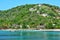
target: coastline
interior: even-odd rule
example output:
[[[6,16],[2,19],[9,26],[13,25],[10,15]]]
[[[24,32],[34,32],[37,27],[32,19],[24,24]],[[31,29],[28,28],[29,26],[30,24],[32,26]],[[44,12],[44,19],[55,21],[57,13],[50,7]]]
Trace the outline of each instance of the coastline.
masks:
[[[42,29],[38,30],[30,29],[1,29],[1,31],[13,31],[11,32],[16,31],[60,31],[60,29]]]

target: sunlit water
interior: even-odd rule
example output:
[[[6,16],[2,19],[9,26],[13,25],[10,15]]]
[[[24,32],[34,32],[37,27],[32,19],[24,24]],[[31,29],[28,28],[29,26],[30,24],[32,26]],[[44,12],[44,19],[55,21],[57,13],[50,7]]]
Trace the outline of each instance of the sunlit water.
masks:
[[[47,31],[13,31],[15,32],[8,31],[4,31],[0,30],[0,40],[60,40],[60,32],[54,31],[56,32],[50,31],[51,32]]]

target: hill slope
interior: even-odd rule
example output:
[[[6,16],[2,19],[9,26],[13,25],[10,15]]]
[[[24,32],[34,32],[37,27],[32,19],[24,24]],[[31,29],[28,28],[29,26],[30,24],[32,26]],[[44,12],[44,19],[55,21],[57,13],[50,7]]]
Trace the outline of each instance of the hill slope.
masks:
[[[24,5],[18,6],[8,10],[2,11],[0,11],[0,29],[4,28],[2,29],[11,28],[17,28],[15,29],[20,28],[45,28],[49,29],[60,28],[60,8],[57,6],[55,6],[47,4],[30,4],[28,5]]]

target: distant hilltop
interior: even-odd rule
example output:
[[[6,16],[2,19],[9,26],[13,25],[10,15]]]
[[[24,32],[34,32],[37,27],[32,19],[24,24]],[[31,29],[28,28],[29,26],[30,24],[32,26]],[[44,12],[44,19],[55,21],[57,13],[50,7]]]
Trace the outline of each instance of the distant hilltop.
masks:
[[[38,29],[60,29],[60,7],[54,5],[44,4],[28,4],[19,6],[6,10],[2,11],[1,9],[0,14],[0,29],[33,29],[31,28],[35,29],[33,28]]]

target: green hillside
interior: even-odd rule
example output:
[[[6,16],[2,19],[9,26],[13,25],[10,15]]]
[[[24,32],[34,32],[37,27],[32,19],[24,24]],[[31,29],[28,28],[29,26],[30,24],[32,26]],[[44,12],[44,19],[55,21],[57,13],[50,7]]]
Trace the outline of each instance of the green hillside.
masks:
[[[1,9],[0,14],[0,29],[8,29],[8,28],[21,29],[22,27],[22,29],[35,28],[39,28],[52,29],[57,29],[58,28],[59,30],[60,26],[60,8],[58,6],[46,4],[28,4],[19,6],[6,10],[2,11]]]

